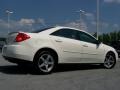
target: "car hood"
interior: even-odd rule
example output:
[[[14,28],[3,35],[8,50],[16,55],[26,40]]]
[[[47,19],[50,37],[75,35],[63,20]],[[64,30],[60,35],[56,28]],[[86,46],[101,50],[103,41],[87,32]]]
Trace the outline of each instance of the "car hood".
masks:
[[[102,45],[105,49],[109,49],[114,51],[116,50],[112,47],[108,45],[102,43]]]

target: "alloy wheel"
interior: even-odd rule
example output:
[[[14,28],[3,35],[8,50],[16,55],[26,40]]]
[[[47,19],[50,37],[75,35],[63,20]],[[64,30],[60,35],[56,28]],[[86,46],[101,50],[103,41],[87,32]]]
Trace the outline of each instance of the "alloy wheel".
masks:
[[[104,63],[104,67],[109,69],[113,67],[114,67],[114,66],[116,62],[116,61],[112,54],[108,54],[105,59]]]
[[[40,70],[41,71],[45,73],[47,73],[51,72],[51,71],[53,68],[55,63],[54,60],[53,56],[49,54],[42,54],[39,58],[38,62],[38,66]]]

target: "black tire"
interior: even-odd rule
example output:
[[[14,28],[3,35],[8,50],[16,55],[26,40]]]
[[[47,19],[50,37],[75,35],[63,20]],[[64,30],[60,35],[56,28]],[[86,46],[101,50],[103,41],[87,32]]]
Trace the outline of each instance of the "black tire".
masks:
[[[45,74],[50,74],[55,68],[57,63],[56,60],[54,53],[53,53],[49,51],[43,51],[39,53],[38,54],[35,58],[34,63],[34,64],[36,68],[38,73]]]
[[[104,68],[109,69],[115,68],[114,67],[116,63],[115,55],[112,53],[108,53],[106,56],[103,64]]]

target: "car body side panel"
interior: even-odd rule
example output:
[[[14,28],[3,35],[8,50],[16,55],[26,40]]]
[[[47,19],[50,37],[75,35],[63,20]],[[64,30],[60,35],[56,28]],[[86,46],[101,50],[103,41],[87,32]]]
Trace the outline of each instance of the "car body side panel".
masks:
[[[83,46],[82,48],[81,43],[76,40],[64,39],[62,40],[66,42],[67,43],[59,44],[57,42],[57,44],[54,42],[50,35],[48,35],[49,33],[55,31],[57,29],[53,29],[53,31],[51,29],[50,31],[48,30],[46,35],[45,32],[41,33],[33,34],[35,33],[27,33],[31,38],[25,41],[20,42],[18,43],[14,42],[11,44],[6,45],[4,46],[2,51],[2,55],[5,56],[16,58],[23,59],[31,61],[33,61],[34,55],[35,57],[36,52],[42,48],[50,48],[54,50],[58,55],[58,59],[59,57],[58,63],[103,63],[105,59],[106,54],[110,51],[113,51],[115,53],[116,57],[117,61],[118,60],[118,56],[116,52],[113,48],[103,44],[100,44],[99,48],[96,52],[96,50],[91,50],[90,52],[87,48],[86,51],[87,49],[89,54],[90,53],[92,52],[92,54],[98,54],[98,56],[95,56],[93,62],[89,62],[89,58],[90,56],[92,60],[92,56],[90,55],[87,56],[83,55],[85,52],[83,52]],[[88,59],[86,60],[82,59],[85,57]],[[98,48],[97,46],[96,48]]]

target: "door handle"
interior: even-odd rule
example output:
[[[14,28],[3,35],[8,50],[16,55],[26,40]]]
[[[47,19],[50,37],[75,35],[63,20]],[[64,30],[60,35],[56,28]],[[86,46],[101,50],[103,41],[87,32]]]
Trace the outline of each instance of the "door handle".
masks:
[[[88,47],[88,45],[83,45],[83,47]]]
[[[58,42],[62,42],[62,40],[58,40],[60,39],[54,41]]]

